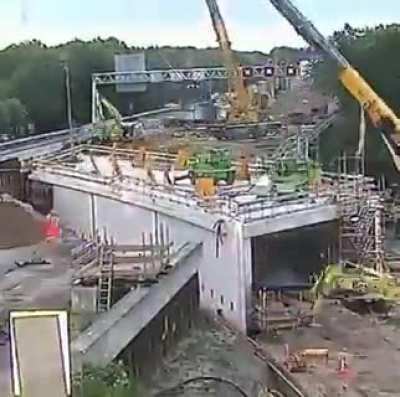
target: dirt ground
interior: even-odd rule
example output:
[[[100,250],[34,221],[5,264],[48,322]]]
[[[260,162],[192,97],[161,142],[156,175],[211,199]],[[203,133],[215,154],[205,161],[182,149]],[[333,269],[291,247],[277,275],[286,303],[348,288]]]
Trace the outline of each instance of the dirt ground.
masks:
[[[268,378],[265,363],[255,356],[249,345],[239,340],[235,334],[216,325],[210,323],[192,331],[190,335],[179,343],[174,352],[162,364],[157,374],[152,377],[150,390],[151,396],[161,392],[167,390],[189,379],[204,376],[210,376],[219,377],[232,382],[238,386],[250,397],[258,397],[260,391],[265,389],[268,383]],[[169,395],[188,397],[204,397],[208,396],[229,397],[241,396],[241,394],[231,386],[225,383],[214,382],[195,382]],[[158,394],[163,396],[168,394]]]
[[[65,243],[44,243],[12,249],[0,249],[0,323],[7,319],[9,311],[15,309],[67,309],[69,305],[71,280],[73,271],[70,256],[70,247]],[[8,337],[0,334],[0,397],[10,397],[10,384],[11,380],[10,367],[10,349]],[[24,268],[19,268],[15,265],[15,261],[22,261],[29,260],[34,254],[48,260],[51,264],[28,266]]]
[[[343,307],[341,303],[333,301],[323,301],[318,308],[316,322],[313,326],[296,330],[284,332],[274,338],[264,336],[259,339],[282,364],[285,359],[285,343],[289,345],[290,352],[298,352],[307,348],[326,348],[330,351],[328,364],[320,363],[309,366],[307,373],[301,373],[294,375],[302,387],[310,392],[311,397],[334,397],[338,396],[355,397],[392,397],[400,395],[400,383],[398,379],[398,371],[400,364],[400,341],[398,337],[400,322],[400,309],[393,310],[389,319],[384,319],[377,314],[360,315]],[[349,366],[348,371],[340,374],[337,370],[339,353],[345,354],[348,360]]]
[[[27,246],[39,243],[43,238],[41,229],[41,225],[38,219],[35,219],[33,216],[18,205],[12,202],[0,202],[0,220],[1,224],[0,231],[0,249],[5,249],[17,247]]]

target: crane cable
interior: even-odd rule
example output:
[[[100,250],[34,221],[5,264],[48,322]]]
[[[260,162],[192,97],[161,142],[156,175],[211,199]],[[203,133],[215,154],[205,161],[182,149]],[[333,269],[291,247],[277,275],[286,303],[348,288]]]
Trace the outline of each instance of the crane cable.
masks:
[[[365,112],[365,108],[363,103],[360,103],[360,117],[359,136],[359,140],[358,145],[357,156],[364,158],[365,150],[365,145],[366,127]]]
[[[382,131],[381,136],[393,160],[394,166],[395,166],[397,171],[400,172],[400,158],[396,153],[385,134]]]
[[[360,121],[359,136],[358,149],[356,155],[364,158],[365,150],[366,125],[365,112],[365,106],[360,102]],[[394,165],[397,171],[400,172],[400,157],[395,151],[392,145],[389,141],[385,134],[386,133],[381,132],[381,136],[383,140],[385,145],[387,148],[392,159]]]

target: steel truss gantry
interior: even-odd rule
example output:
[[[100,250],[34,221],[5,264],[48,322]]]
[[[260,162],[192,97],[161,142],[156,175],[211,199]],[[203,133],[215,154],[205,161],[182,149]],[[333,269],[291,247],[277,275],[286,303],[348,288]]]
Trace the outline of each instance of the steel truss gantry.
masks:
[[[92,122],[98,122],[98,109],[99,107],[98,88],[105,85],[126,84],[149,84],[171,82],[175,83],[188,82],[198,82],[210,80],[224,80],[229,77],[229,73],[224,67],[213,67],[209,68],[197,68],[175,69],[123,72],[114,72],[96,73],[92,74]],[[245,80],[255,79],[258,80],[269,80],[277,78],[286,78],[295,77],[297,69],[293,66],[288,68],[286,65],[274,65],[253,66],[245,66],[241,67],[240,72]]]

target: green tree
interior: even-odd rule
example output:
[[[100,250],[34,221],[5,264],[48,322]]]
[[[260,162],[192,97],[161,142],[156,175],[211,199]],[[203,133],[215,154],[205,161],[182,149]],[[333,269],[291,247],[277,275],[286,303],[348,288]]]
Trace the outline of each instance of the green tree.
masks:
[[[37,133],[67,127],[65,74],[62,62],[68,62],[70,72],[74,121],[78,124],[89,122],[91,117],[91,83],[92,73],[114,71],[114,54],[144,51],[146,56],[146,66],[148,70],[158,69],[202,67],[223,66],[223,61],[219,48],[197,49],[193,47],[154,46],[147,48],[134,46],[130,47],[113,36],[106,39],[96,38],[90,41],[74,40],[55,47],[49,47],[36,39],[9,46],[0,52],[0,101],[11,98],[19,99],[26,109],[29,119],[35,124]],[[166,85],[149,85],[147,92],[118,95],[112,85],[101,88],[102,92],[113,104],[122,109],[128,109],[131,102],[135,104],[134,109],[138,112],[162,106],[165,101],[175,100],[185,94],[182,86],[164,84]],[[237,52],[241,64],[262,63],[269,59],[270,54],[258,52]],[[283,48],[272,53],[278,56],[287,56],[293,59],[301,58],[302,50]]]
[[[358,29],[346,24],[343,30],[334,33],[333,39],[343,54],[375,90],[396,112],[400,107],[400,72],[400,56],[398,50],[400,43],[400,25],[389,25],[385,26],[379,25],[373,28]],[[314,83],[318,89],[326,93],[333,93],[339,98],[342,105],[342,117],[333,129],[326,134],[322,146],[322,154],[325,164],[329,163],[343,151],[354,155],[357,146],[359,119],[359,107],[352,96],[347,92],[338,79],[338,70],[336,65],[329,60],[316,64],[313,70]],[[369,124],[367,133],[366,150],[366,166],[369,173],[379,176],[383,173],[390,177],[395,175],[391,159],[375,128]]]
[[[0,101],[0,134],[7,133],[8,133],[8,130],[10,122],[10,117],[8,108],[4,101]]]
[[[24,105],[16,98],[10,98],[0,102],[0,133],[5,133],[10,135],[14,137],[22,136],[26,130],[28,122],[27,111]]]
[[[9,119],[9,125],[10,133],[15,137],[23,135],[28,123],[28,113],[25,107],[18,98],[10,98],[3,102],[8,111]]]
[[[13,74],[11,79],[12,91],[13,96],[19,98],[26,106],[30,116],[35,122],[37,130],[47,130],[55,128],[60,128],[66,125],[65,106],[65,91],[63,70],[55,52],[40,51],[32,57],[30,62],[19,67]]]

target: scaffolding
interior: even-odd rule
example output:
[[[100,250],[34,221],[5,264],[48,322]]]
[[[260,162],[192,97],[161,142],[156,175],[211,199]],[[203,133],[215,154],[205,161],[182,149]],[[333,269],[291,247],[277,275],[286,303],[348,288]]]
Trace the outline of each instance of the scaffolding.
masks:
[[[115,302],[116,295],[114,291],[117,285],[130,288],[148,287],[159,282],[160,278],[167,274],[171,268],[171,257],[174,244],[170,237],[170,230],[166,224],[159,223],[154,233],[142,233],[142,244],[116,244],[113,239],[108,237],[105,229],[102,238],[97,232],[94,240],[85,239],[77,248],[73,249],[74,264],[77,268],[73,277],[75,285],[80,284],[84,286],[97,286],[97,312],[107,312]]]
[[[364,175],[363,159],[359,157],[348,158],[344,157],[339,160],[339,164],[337,178],[338,187],[337,192],[337,200],[340,206],[341,213],[339,250],[341,260],[348,260],[360,265],[371,267],[378,271],[383,272],[385,267],[384,262],[384,205],[382,196],[373,178]]]

